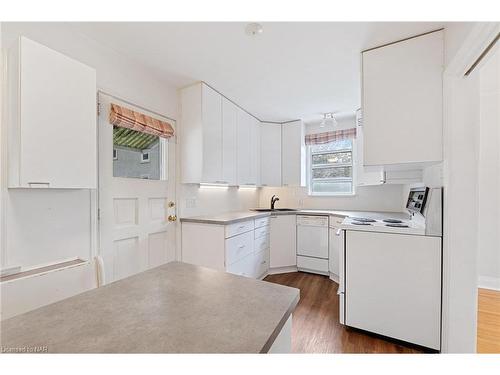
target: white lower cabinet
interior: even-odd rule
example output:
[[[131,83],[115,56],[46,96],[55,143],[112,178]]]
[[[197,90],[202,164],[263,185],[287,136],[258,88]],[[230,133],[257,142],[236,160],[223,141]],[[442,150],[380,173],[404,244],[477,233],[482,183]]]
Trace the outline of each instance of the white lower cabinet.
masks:
[[[260,278],[267,274],[269,263],[269,251],[270,237],[269,218],[254,219],[227,225],[182,222],[182,262],[189,263],[225,271],[238,275],[255,278]]]
[[[277,268],[295,266],[297,265],[296,254],[296,215],[271,215],[270,234],[270,268]]]
[[[342,225],[343,217],[330,216],[329,241],[329,270],[330,276],[334,281],[338,282],[340,274],[340,258],[341,252],[344,248],[344,232],[340,228],[341,223]]]

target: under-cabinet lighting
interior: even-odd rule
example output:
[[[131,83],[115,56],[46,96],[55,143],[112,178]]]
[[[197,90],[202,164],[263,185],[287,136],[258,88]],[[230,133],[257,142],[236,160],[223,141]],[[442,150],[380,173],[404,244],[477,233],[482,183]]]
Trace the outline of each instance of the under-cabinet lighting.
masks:
[[[237,187],[239,188],[237,189],[250,190],[254,190],[258,187],[255,185],[241,185]]]
[[[228,184],[218,183],[200,183],[200,188],[209,189],[228,189],[229,187],[229,185]]]

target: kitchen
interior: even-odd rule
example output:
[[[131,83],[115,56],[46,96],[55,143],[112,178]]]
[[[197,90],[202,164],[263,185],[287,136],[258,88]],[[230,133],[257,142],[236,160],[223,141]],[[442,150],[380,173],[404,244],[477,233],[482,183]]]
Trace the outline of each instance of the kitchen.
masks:
[[[481,293],[496,293],[496,278],[471,266],[483,262],[485,252],[477,247],[477,233],[464,238],[468,223],[456,218],[463,211],[474,222],[493,217],[498,202],[475,208],[484,198],[482,186],[468,176],[482,168],[476,153],[495,149],[474,147],[460,153],[474,128],[449,125],[479,114],[484,131],[493,132],[494,106],[467,107],[469,89],[484,101],[497,99],[496,77],[498,23],[407,22],[293,23],[262,22],[202,23],[29,23],[3,22],[1,35],[4,58],[2,102],[2,337],[2,352],[14,352],[19,348],[61,353],[468,353],[484,348],[495,353],[495,337],[481,321]],[[296,43],[311,53],[327,40],[334,40],[339,49],[318,52],[319,63],[287,51]],[[452,80],[474,65],[463,88]],[[497,238],[491,233],[484,236],[494,244]],[[469,189],[477,195],[463,199]],[[249,56],[268,56],[262,61]]]

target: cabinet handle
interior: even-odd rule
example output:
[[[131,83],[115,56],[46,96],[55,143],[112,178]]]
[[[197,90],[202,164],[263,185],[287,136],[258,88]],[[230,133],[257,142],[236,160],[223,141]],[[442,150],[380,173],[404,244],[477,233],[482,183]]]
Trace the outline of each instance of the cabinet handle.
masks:
[[[48,182],[28,182],[29,187],[40,187],[38,188],[49,187],[50,185],[50,183]]]
[[[341,232],[341,229],[338,229],[336,232],[336,236],[340,236]]]
[[[261,262],[261,265],[265,264],[268,262],[264,260],[264,261]]]
[[[238,248],[240,249],[242,249],[246,246],[244,245],[239,245]]]

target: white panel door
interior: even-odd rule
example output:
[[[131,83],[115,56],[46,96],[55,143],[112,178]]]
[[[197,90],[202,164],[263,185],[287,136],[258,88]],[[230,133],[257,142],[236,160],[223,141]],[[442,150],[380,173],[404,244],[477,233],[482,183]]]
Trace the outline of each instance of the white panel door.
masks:
[[[237,142],[238,120],[238,107],[234,104],[225,98],[222,98],[222,180],[230,185],[237,185]]]
[[[255,183],[252,178],[251,167],[251,137],[252,117],[247,113],[240,109],[238,109],[238,121],[237,144],[237,163],[238,185],[250,185]]]
[[[167,218],[168,214],[175,214],[175,208],[167,208],[167,202],[175,202],[175,142],[171,140],[162,141],[162,154],[163,162],[168,164],[167,180],[155,180],[113,177],[113,127],[108,121],[111,102],[115,103],[160,119],[161,117],[104,95],[99,95],[100,108],[99,123],[99,209],[100,213],[99,226],[100,235],[99,254],[102,258],[104,266],[104,282],[108,283],[137,273],[170,261],[175,260],[175,224],[168,222]]]
[[[21,38],[20,55],[19,129],[20,143],[20,187],[41,186],[55,188],[97,188],[96,160],[96,103],[95,99],[96,87],[96,70],[26,38]]]
[[[203,84],[202,87],[202,126],[203,140],[202,144],[203,150],[203,157],[202,182],[213,183],[222,182],[223,164],[222,147],[223,143],[222,138],[222,99],[221,95],[209,87]]]
[[[261,186],[281,186],[281,124],[267,123],[261,123]]]
[[[270,267],[273,268],[292,266],[297,265],[296,254],[296,215],[272,215],[270,225]]]
[[[345,293],[346,313],[345,320],[347,325],[435,349],[440,349],[441,285],[441,237],[434,237],[354,231],[346,231],[346,250]]]

